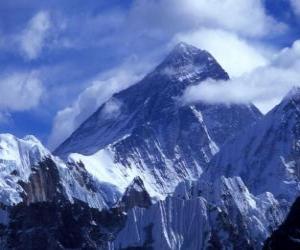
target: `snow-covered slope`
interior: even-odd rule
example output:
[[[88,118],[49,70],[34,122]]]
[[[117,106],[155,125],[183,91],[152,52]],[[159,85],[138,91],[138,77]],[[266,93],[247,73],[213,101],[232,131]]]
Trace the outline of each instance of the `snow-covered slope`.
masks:
[[[128,218],[125,226],[119,234],[114,242],[110,245],[109,249],[149,249],[176,250],[183,249],[187,250],[218,249],[261,249],[263,242],[268,236],[272,229],[276,228],[283,219],[283,213],[278,203],[271,193],[265,193],[258,196],[254,196],[250,194],[247,188],[239,177],[228,178],[222,177],[213,182],[211,186],[206,186],[204,190],[201,183],[196,183],[186,182],[179,185],[173,197],[168,197],[165,201],[160,201],[149,208],[134,208],[128,214]]]
[[[54,152],[63,158],[75,163],[81,161],[87,170],[100,181],[110,183],[118,187],[118,191],[122,193],[136,176],[140,176],[147,190],[152,197],[162,198],[171,193],[179,182],[186,179],[197,179],[201,174],[203,169],[226,140],[238,131],[259,119],[261,115],[255,107],[250,105],[208,105],[200,103],[188,106],[182,105],[178,100],[187,86],[199,83],[208,78],[227,80],[228,75],[208,52],[200,50],[192,46],[181,43],[176,46],[166,59],[141,81],[133,86],[115,95],[88,119]]]
[[[216,157],[212,161],[203,178],[207,180],[213,181],[217,175],[223,175],[227,177],[234,176],[240,176],[251,192],[257,195],[266,191],[271,192],[276,198],[287,201],[291,204],[299,194],[300,186],[299,182],[300,172],[300,88],[295,88],[284,98],[282,102],[271,111],[262,119],[244,133],[242,133],[234,139],[227,142]]]
[[[137,247],[159,249],[262,249],[263,243],[266,239],[284,220],[293,201],[299,196],[300,116],[300,89],[295,88],[285,97],[281,103],[260,120],[234,138],[228,140],[210,162],[208,167],[198,180],[193,182],[187,181],[180,183],[177,187],[175,193],[164,201],[161,201],[147,209],[137,208],[129,212],[126,225],[111,246],[111,249]],[[280,232],[288,233],[285,228],[286,223],[274,234],[268,244],[276,250],[276,240],[280,240]],[[294,230],[291,234],[294,239],[298,232]],[[292,239],[290,244],[297,245]],[[295,208],[291,208],[295,215]],[[287,222],[292,223],[288,217]]]
[[[114,187],[105,183],[101,183],[87,172],[82,164],[67,164],[58,158],[53,156],[34,136],[27,136],[21,139],[9,134],[1,134],[0,138],[0,204],[7,206],[11,206],[23,202],[29,203],[47,201],[55,199],[59,197],[63,197],[72,202],[76,199],[85,202],[91,206],[100,209],[104,208],[115,203],[119,198],[121,194],[117,192]]]
[[[44,148],[40,142],[36,138],[32,136],[28,136],[22,139],[19,139],[12,135],[8,134],[1,134],[0,137],[0,190],[1,188],[0,197],[0,202],[6,204],[10,205],[18,203],[22,200],[20,194],[22,191],[22,189],[18,182],[21,181],[27,182],[31,173],[31,167],[37,164],[49,155],[50,155],[50,152]]]

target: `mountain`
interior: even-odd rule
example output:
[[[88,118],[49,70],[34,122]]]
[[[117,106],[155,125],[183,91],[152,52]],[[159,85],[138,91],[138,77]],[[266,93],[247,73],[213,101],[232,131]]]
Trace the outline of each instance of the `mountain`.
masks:
[[[187,88],[211,78],[217,80],[229,80],[228,75],[209,53],[180,42],[154,70],[133,86],[116,94],[104,104],[90,117],[52,154],[33,135],[20,139],[8,134],[0,136],[0,185],[1,189],[0,196],[0,249],[108,249],[259,249],[263,242],[284,219],[292,197],[283,199],[277,192],[269,192],[267,187],[251,187],[252,173],[243,176],[238,160],[241,155],[245,157],[243,164],[251,164],[254,158],[272,154],[267,149],[257,150],[255,141],[263,140],[285,148],[292,136],[283,141],[277,133],[268,134],[268,140],[260,134],[271,125],[282,129],[285,134],[298,122],[291,117],[298,113],[291,108],[290,120],[286,116],[287,126],[279,126],[281,116],[271,115],[263,117],[253,105],[215,105],[202,103],[184,104],[180,98]],[[237,164],[237,171],[227,173],[228,164]],[[261,155],[243,155],[247,150],[264,153]],[[287,179],[278,178],[280,186],[288,185]],[[292,163],[294,158],[289,158],[287,151],[281,155]],[[284,109],[281,115],[289,115]],[[255,175],[260,179],[258,170]],[[288,169],[293,169],[291,163]]]
[[[238,249],[262,249],[265,239],[272,235],[265,244],[265,249],[299,249],[298,220],[299,212],[299,198],[294,204],[289,215],[287,215],[292,204],[299,195],[300,184],[299,180],[300,104],[300,88],[295,88],[285,97],[279,105],[254,124],[224,143],[220,150],[212,159],[203,173],[197,181],[186,181],[179,184],[172,196],[147,208],[135,208],[129,212],[125,226],[114,241],[111,249]]]
[[[54,153],[72,163],[82,162],[89,173],[96,177],[99,181],[111,183],[117,187],[119,192],[124,193],[126,188],[137,175],[141,178],[148,193],[155,199],[162,199],[168,194],[173,192],[177,184],[186,179],[197,179],[212,157],[229,137],[233,136],[239,131],[261,118],[260,112],[252,105],[209,105],[202,103],[191,105],[184,105],[178,100],[186,88],[199,83],[209,78],[217,80],[228,80],[228,75],[211,55],[207,52],[180,42],[170,53],[154,70],[138,83],[129,88],[114,95],[109,101],[105,103],[74,132]]]

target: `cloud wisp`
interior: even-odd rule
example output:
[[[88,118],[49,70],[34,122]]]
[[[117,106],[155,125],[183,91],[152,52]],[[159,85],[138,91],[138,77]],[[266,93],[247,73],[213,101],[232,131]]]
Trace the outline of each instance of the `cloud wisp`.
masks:
[[[49,139],[48,144],[51,149],[53,149],[61,143],[93,113],[104,103],[110,99],[115,93],[127,88],[142,78],[148,70],[152,67],[152,63],[135,64],[137,59],[133,59],[126,62],[120,66],[96,77],[89,83],[87,88],[81,93],[72,105],[59,111],[54,119],[54,124]],[[116,100],[110,100],[104,108],[105,115],[116,115],[121,104]]]
[[[21,49],[23,52],[25,57],[30,60],[36,59],[38,57],[42,50],[45,45],[46,40],[48,32],[51,26],[50,16],[48,12],[42,11],[40,12],[39,12],[34,16],[32,18],[29,22],[27,26],[23,31],[20,37],[20,45]]]
[[[7,112],[16,111],[22,111],[29,110],[38,106],[41,100],[42,95],[44,91],[43,85],[36,72],[16,72],[0,76],[0,110],[2,114],[2,118],[9,117]],[[4,117],[3,115],[6,114]]]

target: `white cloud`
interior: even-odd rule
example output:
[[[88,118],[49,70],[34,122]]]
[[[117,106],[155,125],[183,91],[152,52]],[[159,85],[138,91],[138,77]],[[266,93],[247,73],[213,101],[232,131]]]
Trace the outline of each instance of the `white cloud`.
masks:
[[[42,83],[39,78],[37,73],[33,72],[29,73],[17,72],[16,73],[12,73],[8,75],[2,75],[0,78],[0,111],[6,110],[7,111],[17,111],[28,110],[35,107],[39,104],[43,91],[43,87]]]
[[[46,38],[47,38],[47,34],[51,26],[50,17],[49,13],[44,11],[41,11],[36,14],[29,22],[27,26],[20,36],[20,43],[21,49],[26,57],[27,58],[31,60],[37,58],[41,52],[45,44]]]
[[[298,0],[290,0],[291,6],[293,10],[296,15],[300,15],[300,1]]]
[[[258,67],[266,65],[268,61],[266,51],[262,52],[263,50],[258,47],[253,45],[246,40],[241,38],[237,35],[233,33],[221,30],[211,29],[198,29],[200,30],[179,34],[175,37],[175,41],[183,41],[194,45],[202,49],[209,51],[229,74],[230,76],[235,77],[239,76],[247,72],[249,72]]]
[[[263,112],[267,111],[280,101],[285,94],[294,86],[300,86],[300,39],[294,43],[292,47],[283,49],[269,64],[263,67],[260,67],[251,72],[229,81],[218,81],[208,80],[196,86],[190,87],[186,90],[183,96],[183,101],[188,103],[193,102],[202,101],[210,103],[247,103],[254,102]]]
[[[49,147],[53,149],[61,143],[83,122],[105,102],[109,100],[113,95],[115,93],[127,88],[142,78],[147,71],[151,68],[152,64],[142,63],[135,59],[131,59],[119,67],[99,75],[89,85],[79,96],[72,106],[71,106],[59,111],[55,117],[53,127],[48,142]],[[110,115],[118,115],[118,110],[121,104],[116,100],[115,100],[108,103],[108,105],[104,111],[107,111],[106,116],[110,113]]]
[[[140,0],[135,2],[135,6],[132,8],[131,17],[134,21],[139,20],[136,25],[151,28],[157,33],[171,30],[179,31],[191,29],[196,29],[200,27],[223,29],[229,31],[252,37],[260,37],[269,34],[274,31],[282,31],[286,27],[282,24],[277,22],[271,17],[266,14],[263,4],[261,0],[245,0],[241,1],[231,0],[179,0],[175,1],[171,0],[158,1],[152,0]]]
[[[102,111],[101,114],[104,119],[108,119],[118,117],[120,114],[120,110],[122,106],[122,103],[118,100],[115,98],[111,98],[110,100],[106,102]]]

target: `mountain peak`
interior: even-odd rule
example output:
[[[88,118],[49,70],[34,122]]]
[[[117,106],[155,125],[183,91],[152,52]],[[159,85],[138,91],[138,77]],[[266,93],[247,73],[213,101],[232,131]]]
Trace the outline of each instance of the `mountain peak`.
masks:
[[[204,58],[209,58],[210,60],[214,60],[214,59],[207,51],[203,50],[200,49],[192,45],[188,44],[184,42],[181,42],[174,46],[174,47],[168,55],[165,60],[166,61],[172,61],[172,59],[174,60],[185,59],[186,61],[194,59],[196,57],[202,56]]]
[[[168,76],[181,82],[185,80],[194,81],[200,80],[205,73],[215,73],[216,77],[225,80],[229,78],[226,72],[222,68],[212,55],[208,52],[200,49],[192,45],[182,42],[180,42],[175,46],[167,56],[163,62],[156,68],[155,73],[163,74]]]
[[[179,43],[175,45],[175,46],[171,52],[172,53],[185,54],[190,55],[194,53],[198,53],[204,51],[192,45],[188,44],[184,42],[179,42]]]
[[[136,176],[131,183],[127,188],[119,204],[119,205],[124,206],[124,207],[126,211],[136,206],[143,207],[148,207],[152,204],[151,202],[151,198],[145,187],[142,179],[138,176]]]

